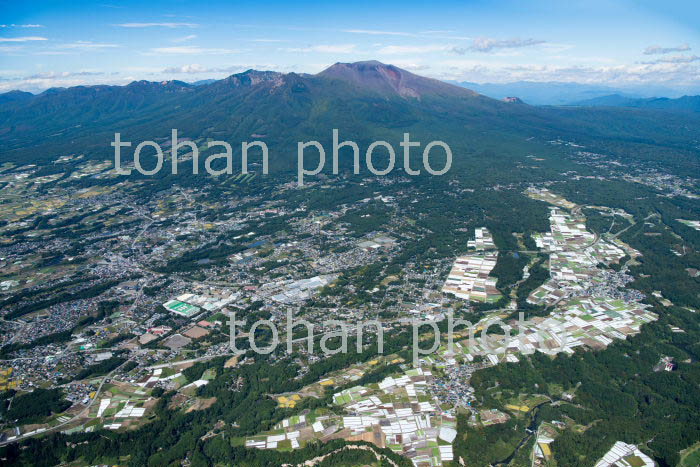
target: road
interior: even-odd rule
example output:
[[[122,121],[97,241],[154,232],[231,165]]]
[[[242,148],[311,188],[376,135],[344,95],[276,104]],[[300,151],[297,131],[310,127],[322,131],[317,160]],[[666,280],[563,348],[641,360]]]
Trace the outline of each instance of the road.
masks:
[[[631,228],[638,224],[638,221],[635,220],[627,227],[620,231],[615,234],[612,235],[612,238],[616,238],[618,237]],[[653,217],[656,217],[657,215],[656,213],[652,213],[643,219],[646,221]]]
[[[235,353],[231,352],[231,353],[211,355],[207,356],[200,357],[192,359],[177,361],[161,364],[150,366],[146,368],[152,370],[166,368],[179,365],[190,363],[194,363],[208,360],[219,357],[226,356],[235,356]]]
[[[97,400],[102,389],[107,380],[120,368],[132,359],[129,359],[103,377],[100,384],[95,392],[95,396],[90,400],[86,407],[77,414],[71,419],[48,428],[44,431],[27,435],[21,435],[13,440],[0,443],[0,446],[20,441],[28,438],[53,432],[78,420],[87,416],[92,405]]]

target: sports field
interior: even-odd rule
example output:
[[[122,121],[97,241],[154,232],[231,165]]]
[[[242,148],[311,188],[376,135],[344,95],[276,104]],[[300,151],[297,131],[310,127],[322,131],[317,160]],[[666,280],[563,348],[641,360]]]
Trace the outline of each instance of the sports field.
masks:
[[[163,304],[164,308],[172,312],[186,317],[190,317],[198,313],[200,310],[198,307],[182,302],[175,300],[171,300]]]

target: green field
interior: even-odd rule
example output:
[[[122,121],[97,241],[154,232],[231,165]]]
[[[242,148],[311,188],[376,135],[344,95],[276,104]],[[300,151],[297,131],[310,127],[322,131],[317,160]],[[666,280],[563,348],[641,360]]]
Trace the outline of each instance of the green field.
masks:
[[[182,302],[175,300],[170,300],[163,305],[167,310],[186,317],[191,317],[199,312],[199,308],[195,306]]]
[[[700,443],[696,443],[695,445],[690,447],[684,455],[683,453],[679,467],[696,467],[700,465]]]

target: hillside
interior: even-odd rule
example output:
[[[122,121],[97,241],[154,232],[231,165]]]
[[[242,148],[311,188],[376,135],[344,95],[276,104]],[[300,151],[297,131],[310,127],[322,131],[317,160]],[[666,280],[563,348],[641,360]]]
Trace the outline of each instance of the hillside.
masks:
[[[576,103],[573,105],[582,106],[615,107],[622,107],[652,109],[663,110],[700,112],[700,96],[683,96],[675,99],[667,98],[651,98],[641,99],[622,96],[618,94],[613,94],[585,100]]]
[[[653,109],[579,108],[536,107],[488,98],[459,86],[419,76],[391,65],[370,61],[354,63],[338,63],[315,75],[250,70],[213,82],[196,86],[179,81],[135,82],[125,86],[81,86],[64,89],[51,89],[35,96],[25,96],[0,103],[0,159],[33,162],[52,159],[63,154],[83,153],[92,158],[111,159],[113,134],[120,131],[130,141],[165,140],[174,127],[187,137],[221,139],[233,142],[251,140],[252,135],[261,135],[280,162],[275,166],[292,169],[294,162],[287,152],[299,141],[310,140],[329,141],[332,128],[338,128],[344,137],[363,142],[380,139],[399,139],[404,131],[424,140],[441,139],[461,150],[457,154],[481,148],[505,146],[533,137],[540,141],[564,137],[588,144],[599,144],[602,140],[671,145],[681,149],[700,138],[700,117],[684,115],[667,116],[660,121]]]
[[[398,95],[403,97],[420,98],[424,96],[459,97],[474,97],[479,95],[471,90],[461,88],[438,80],[419,76],[392,65],[387,65],[377,61],[366,61],[353,63],[336,63],[320,73],[316,76],[327,78],[333,78],[351,83],[365,90],[370,90],[382,95]]]
[[[5,465],[92,465],[300,465],[328,454],[322,465],[486,465],[530,465],[536,436],[550,437],[549,460],[561,466],[594,465],[616,440],[638,443],[661,465],[677,465],[678,453],[700,440],[698,381],[700,286],[700,197],[698,193],[700,114],[633,107],[537,107],[512,94],[501,100],[375,61],[336,64],[315,75],[251,70],[196,85],[178,81],[137,81],[125,86],[84,86],[51,89],[38,95],[16,92],[0,97],[0,353],[9,364],[0,369],[0,383],[9,389],[0,400],[0,457]],[[137,145],[154,140],[163,156],[161,170],[114,172],[114,133],[131,146],[121,151],[122,167],[133,164]],[[445,345],[452,312],[484,338],[472,345],[461,326],[455,352]],[[255,147],[242,171],[241,141],[264,141],[269,149],[269,173]],[[297,143],[313,141],[325,148],[325,165],[301,180],[299,167],[316,168],[322,147],[297,156]],[[333,129],[359,146],[357,160],[348,146],[333,154]],[[195,148],[178,150],[179,169],[174,172],[171,129]],[[518,327],[517,339],[507,342],[495,319]],[[334,450],[361,441],[366,457]],[[153,169],[152,147],[141,153],[142,168]],[[425,324],[438,324],[432,351]],[[231,162],[222,157],[221,140],[231,144]],[[441,171],[444,154],[453,154],[449,170]],[[408,132],[414,149],[399,147]],[[436,139],[444,151],[424,151]],[[349,331],[348,347],[335,328]]]

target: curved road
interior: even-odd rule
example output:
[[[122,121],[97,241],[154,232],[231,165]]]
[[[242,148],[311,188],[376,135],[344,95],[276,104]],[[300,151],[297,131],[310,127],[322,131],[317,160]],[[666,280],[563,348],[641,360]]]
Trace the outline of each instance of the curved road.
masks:
[[[14,439],[5,441],[0,444],[0,446],[16,442],[35,436],[53,432],[81,418],[84,418],[83,414],[89,414],[89,410],[98,397],[107,379],[108,379],[120,368],[132,359],[129,359],[111,371],[102,378],[100,384],[95,392],[95,396],[90,400],[86,407],[77,414],[71,419],[49,428],[41,432],[27,435],[21,435]]]

